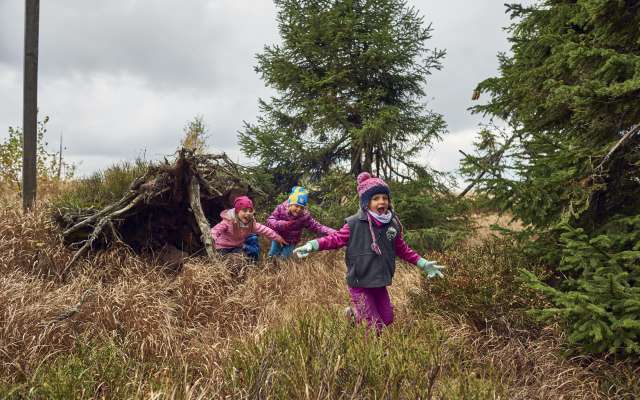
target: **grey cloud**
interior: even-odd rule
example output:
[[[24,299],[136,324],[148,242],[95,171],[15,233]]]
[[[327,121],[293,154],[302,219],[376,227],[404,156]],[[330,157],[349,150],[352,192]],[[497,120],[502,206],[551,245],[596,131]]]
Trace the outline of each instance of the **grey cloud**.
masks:
[[[432,38],[429,43],[430,47],[444,48],[448,52],[443,62],[443,70],[434,72],[429,80],[427,90],[429,96],[434,98],[429,102],[430,107],[444,115],[451,132],[472,129],[482,118],[471,114],[467,109],[474,104],[470,100],[473,89],[480,81],[496,74],[498,65],[497,53],[509,50],[505,32],[501,29],[509,23],[509,17],[505,15],[503,2],[494,0],[474,1],[459,1],[416,0],[411,2],[424,13],[426,20],[433,22]]]
[[[175,1],[127,1],[105,2],[66,0],[41,2],[40,53],[41,77],[103,73],[114,74],[123,73],[144,77],[157,89],[191,88],[196,91],[217,90],[234,82],[242,86],[243,80],[238,78],[252,72],[254,54],[275,29],[273,6],[270,2],[236,1],[191,1],[187,3]],[[23,12],[21,1],[7,1],[0,6],[0,15],[11,16],[0,27],[0,62],[17,65],[22,59],[21,51]]]
[[[49,142],[56,143],[60,131],[64,132],[69,156],[76,160],[86,160],[81,169],[86,172],[107,165],[112,161],[130,158],[144,151],[150,158],[172,153],[179,140],[184,124],[196,114],[202,114],[211,130],[210,144],[213,148],[226,151],[243,161],[235,136],[243,120],[255,121],[257,116],[257,99],[272,94],[254,72],[255,56],[264,46],[279,41],[274,6],[270,0],[152,1],[119,0],[111,1],[58,0],[41,2],[40,71],[40,110],[51,117]],[[461,1],[413,0],[410,4],[415,5],[434,26],[433,38],[427,45],[448,50],[443,71],[436,71],[429,79],[427,100],[430,108],[444,115],[452,133],[423,158],[439,168],[453,169],[457,163],[457,148],[468,146],[479,117],[468,114],[471,91],[479,81],[496,73],[496,54],[508,48],[502,27],[508,23],[502,2],[493,0]],[[0,4],[0,141],[6,134],[6,126],[21,125],[23,1],[3,0]]]
[[[272,3],[248,1],[222,2],[190,2],[188,7],[176,2],[99,2],[68,1],[41,3],[40,62],[40,110],[51,117],[49,142],[56,143],[59,131],[64,131],[71,157],[91,157],[98,161],[110,157],[117,159],[130,154],[130,149],[146,149],[149,154],[161,155],[172,151],[178,143],[184,124],[196,114],[202,114],[210,126],[212,144],[216,149],[230,151],[236,149],[236,131],[242,127],[242,120],[253,120],[257,112],[257,97],[269,94],[253,71],[254,56],[269,38],[277,40]],[[0,121],[3,127],[20,124],[21,77],[22,1],[0,3],[0,15],[9,17],[0,24],[0,89],[3,93],[0,106]],[[11,107],[2,107],[2,103],[10,103]],[[0,138],[7,132],[3,129]]]

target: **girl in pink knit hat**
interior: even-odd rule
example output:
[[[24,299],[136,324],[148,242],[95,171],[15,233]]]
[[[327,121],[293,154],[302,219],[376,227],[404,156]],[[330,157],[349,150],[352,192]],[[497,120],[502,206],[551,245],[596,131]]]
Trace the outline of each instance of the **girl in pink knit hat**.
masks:
[[[253,203],[249,197],[245,196],[240,196],[234,200],[234,208],[223,211],[220,215],[221,221],[211,229],[211,234],[214,241],[216,250],[222,255],[226,255],[232,253],[243,253],[255,262],[258,260],[260,250],[256,235],[264,235],[282,245],[287,245],[287,242],[277,233],[268,227],[256,222],[254,218],[254,208]]]
[[[421,268],[429,278],[442,276],[442,266],[423,258],[407,245],[403,238],[403,228],[391,205],[391,193],[389,187],[382,179],[374,177],[364,171],[357,178],[357,189],[360,199],[360,208],[357,213],[346,219],[343,227],[333,234],[308,242],[293,251],[300,257],[306,257],[312,251],[336,249],[347,246],[346,257],[347,270],[346,279],[351,299],[351,307],[346,311],[355,318],[356,322],[365,321],[370,328],[375,328],[378,333],[386,326],[393,322],[393,309],[387,289],[392,282],[395,271],[395,259],[398,257]]]

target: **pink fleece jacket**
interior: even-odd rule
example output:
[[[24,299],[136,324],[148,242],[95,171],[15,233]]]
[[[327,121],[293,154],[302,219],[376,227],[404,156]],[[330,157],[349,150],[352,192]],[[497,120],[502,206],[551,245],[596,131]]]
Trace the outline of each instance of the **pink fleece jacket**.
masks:
[[[329,235],[335,232],[335,230],[321,224],[315,220],[308,210],[305,209],[300,217],[295,217],[289,213],[288,208],[289,206],[288,201],[285,201],[276,207],[276,208],[266,221],[266,225],[270,228],[274,230],[279,234],[290,244],[297,244],[300,240],[302,233],[305,228],[322,235]]]
[[[268,227],[254,221],[245,227],[241,227],[235,216],[235,211],[232,209],[222,211],[221,215],[221,221],[211,229],[211,234],[215,244],[215,249],[236,248],[241,247],[248,236],[253,233],[266,236],[272,240],[282,240],[281,236]]]
[[[337,249],[346,246],[348,243],[350,235],[350,230],[348,224],[345,224],[341,229],[330,235],[316,239],[319,245],[319,250],[328,250]],[[396,256],[412,264],[416,265],[421,256],[408,246],[403,237],[402,232],[396,236],[394,243],[396,254]],[[375,225],[381,225],[378,221],[374,220]]]

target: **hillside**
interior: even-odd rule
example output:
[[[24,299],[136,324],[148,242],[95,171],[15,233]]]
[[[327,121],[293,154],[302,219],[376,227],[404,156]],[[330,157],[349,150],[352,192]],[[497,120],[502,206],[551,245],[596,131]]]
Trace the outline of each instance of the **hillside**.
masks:
[[[394,324],[378,339],[349,324],[341,312],[348,303],[341,253],[314,254],[307,260],[273,264],[268,262],[249,270],[246,281],[234,281],[224,260],[191,259],[178,273],[149,265],[125,249],[119,247],[66,271],[64,266],[73,253],[61,246],[58,234],[43,208],[25,217],[13,207],[3,206],[0,212],[0,350],[0,398],[295,398],[574,399],[635,398],[640,392],[640,385],[632,366],[563,356],[562,340],[554,326],[540,326],[530,320],[522,310],[527,301],[535,301],[514,280],[507,255],[490,239],[444,254],[429,254],[449,267],[444,280],[424,282],[416,269],[402,263],[390,291],[397,315]]]

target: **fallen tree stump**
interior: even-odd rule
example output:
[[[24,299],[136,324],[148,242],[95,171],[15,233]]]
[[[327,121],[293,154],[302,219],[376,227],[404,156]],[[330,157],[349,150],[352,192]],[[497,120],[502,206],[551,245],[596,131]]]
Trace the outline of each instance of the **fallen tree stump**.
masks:
[[[246,179],[246,169],[232,162],[226,155],[196,154],[189,150],[183,149],[178,152],[176,160],[170,164],[166,159],[162,165],[153,166],[142,176],[134,180],[120,200],[102,209],[58,209],[54,217],[63,230],[62,236],[65,244],[77,250],[67,266],[71,266],[91,252],[106,248],[116,242],[124,243],[137,253],[150,255],[155,259],[167,252],[167,248],[171,248],[169,264],[176,265],[175,254],[212,256],[214,252],[209,228],[220,220],[220,212],[229,207],[238,195],[260,196],[264,193]]]

